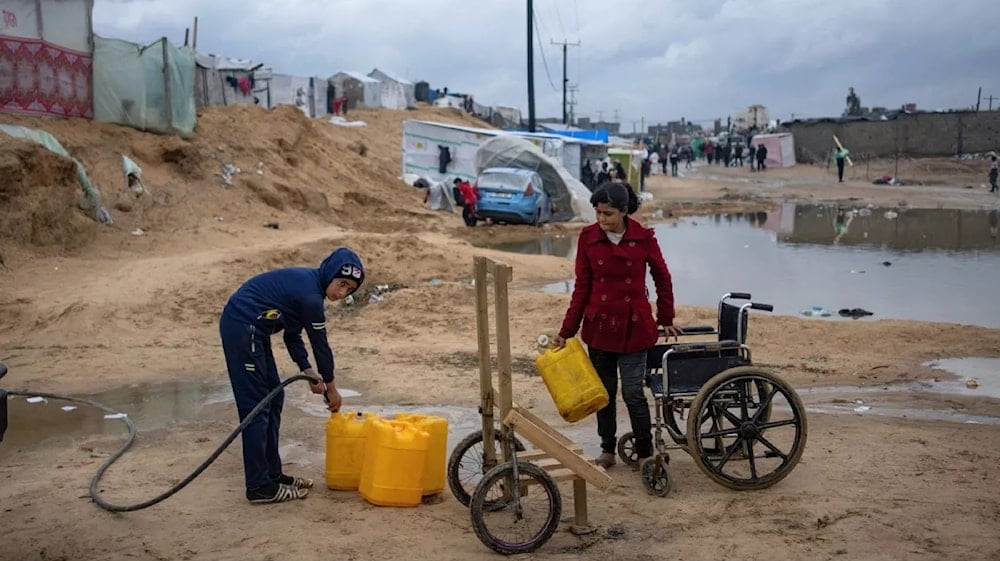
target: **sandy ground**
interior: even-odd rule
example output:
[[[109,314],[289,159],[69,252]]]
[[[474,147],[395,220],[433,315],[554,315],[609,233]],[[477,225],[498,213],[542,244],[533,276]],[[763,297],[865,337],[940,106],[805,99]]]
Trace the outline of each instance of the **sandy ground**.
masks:
[[[226,109],[203,112],[195,140],[186,141],[81,121],[38,121],[0,116],[0,120],[46,128],[84,163],[116,213],[114,227],[94,227],[80,212],[45,201],[73,201],[73,187],[64,165],[21,143],[0,143],[4,206],[0,211],[5,269],[0,271],[0,359],[12,368],[4,387],[87,395],[135,384],[227,381],[215,322],[229,292],[250,275],[273,267],[316,264],[335,245],[349,245],[363,255],[371,282],[394,287],[377,305],[330,306],[330,329],[341,386],[362,392],[347,407],[477,407],[479,393],[471,264],[476,254],[510,262],[517,284],[572,277],[572,264],[556,257],[503,254],[471,245],[537,235],[527,227],[465,229],[459,216],[428,212],[419,192],[398,182],[400,119],[419,118],[475,123],[453,111],[424,109],[404,114],[372,111],[350,115],[370,122],[365,129],[341,129],[288,110]],[[996,425],[937,422],[869,415],[809,413],[809,441],[802,460],[788,478],[768,490],[736,493],[709,481],[683,451],[672,453],[673,493],[662,499],[645,494],[638,473],[620,464],[608,470],[616,484],[607,493],[590,492],[591,535],[575,536],[565,522],[545,546],[524,558],[579,559],[1000,559],[1000,431]],[[119,433],[58,435],[39,440],[13,416],[10,443],[0,444],[0,505],[4,510],[0,559],[413,559],[460,560],[494,558],[473,533],[468,510],[447,493],[415,509],[376,508],[355,494],[316,488],[304,502],[261,507],[245,503],[238,442],[186,490],[154,508],[122,515],[107,514],[90,502],[86,488],[97,465],[122,442]],[[759,314],[752,319],[750,341],[755,364],[778,372],[796,388],[843,386],[849,404],[852,389],[947,376],[921,365],[931,359],[968,356],[1000,357],[1000,329],[903,321],[829,322]],[[980,187],[986,171],[981,162],[902,162],[900,175],[922,185],[891,187],[871,185],[858,170],[840,185],[829,170],[808,165],[756,175],[740,169],[697,168],[684,178],[650,178],[654,201],[644,206],[640,219],[659,209],[678,215],[765,207],[779,200],[842,201],[916,207],[996,208],[997,199]],[[136,447],[110,471],[102,487],[107,499],[120,503],[144,500],[176,482],[202,461],[235,425],[235,408],[227,402],[204,408],[201,415],[141,435]],[[536,333],[561,321],[569,296],[514,289],[510,296],[515,399],[591,450],[597,440],[593,417],[570,427],[561,421],[532,363]],[[321,479],[325,420],[302,384],[291,387],[283,419],[283,441],[291,445],[289,472]],[[927,394],[917,397],[885,393],[865,400],[1000,418],[1000,400]],[[150,194],[136,199],[123,192],[119,156],[124,151],[141,164]],[[678,323],[713,323],[714,310],[679,303]],[[230,188],[221,188],[218,170],[224,162],[244,168]],[[285,377],[295,372],[278,340],[275,355]],[[565,517],[572,512],[571,486],[563,484]],[[575,236],[576,226],[557,225],[549,230]]]

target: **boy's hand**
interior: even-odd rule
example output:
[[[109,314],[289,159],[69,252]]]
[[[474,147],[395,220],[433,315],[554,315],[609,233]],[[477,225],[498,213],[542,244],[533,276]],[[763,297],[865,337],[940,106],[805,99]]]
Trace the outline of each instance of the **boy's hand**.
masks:
[[[327,408],[332,412],[337,412],[340,410],[342,403],[342,398],[337,389],[334,382],[330,382],[329,384],[326,384],[325,400],[327,401]]]

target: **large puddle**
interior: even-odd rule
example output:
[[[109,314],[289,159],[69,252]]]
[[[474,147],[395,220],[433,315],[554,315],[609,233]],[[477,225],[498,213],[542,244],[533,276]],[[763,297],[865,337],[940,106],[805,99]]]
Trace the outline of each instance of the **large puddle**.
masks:
[[[1000,278],[1000,240],[998,236],[998,211],[867,208],[784,204],[774,211],[681,219],[675,223],[653,225],[672,274],[676,301],[681,304],[714,307],[722,294],[735,291],[751,292],[756,300],[775,305],[775,314],[798,315],[817,307],[830,314],[829,319],[839,319],[838,310],[860,308],[874,313],[869,319],[894,318],[1000,327],[1000,318],[995,301],[997,283]],[[562,236],[489,246],[506,251],[575,258],[576,236]],[[572,291],[572,278],[531,288],[555,292]],[[650,294],[655,295],[650,277]]]
[[[926,397],[933,394],[1000,399],[1000,358],[967,357],[935,360],[924,365],[942,371],[942,375],[934,380],[866,387],[839,386],[797,389],[809,412],[887,416],[926,420],[988,424],[1000,424],[1000,415],[971,414],[953,403],[932,408]],[[135,385],[85,397],[99,402],[128,415],[142,432],[165,428],[178,421],[206,418],[227,411],[232,413],[234,428],[237,420],[229,385],[187,382]],[[120,419],[107,417],[105,412],[88,407],[55,400],[41,401],[12,396],[9,401],[10,426],[0,447],[0,458],[8,451],[56,438],[84,437],[93,434],[125,434],[125,426]],[[417,413],[444,417],[449,423],[449,451],[467,435],[482,428],[477,408],[440,405],[372,405],[358,392],[342,388],[344,399],[343,411],[363,411],[391,417],[398,413]],[[584,453],[593,457],[600,453],[596,431],[596,421],[592,418],[575,424],[556,422],[552,425],[572,440],[584,445]],[[303,442],[282,439],[282,451],[285,461],[306,466],[323,466],[324,450],[307,447]],[[322,403],[311,394],[286,392],[286,408],[292,407],[317,418],[318,431],[329,414]]]

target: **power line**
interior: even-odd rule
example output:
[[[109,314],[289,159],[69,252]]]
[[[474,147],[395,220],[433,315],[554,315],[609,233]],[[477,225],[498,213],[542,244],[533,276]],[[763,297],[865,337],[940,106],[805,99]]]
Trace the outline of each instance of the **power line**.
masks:
[[[536,11],[533,19],[534,21],[538,45],[542,55],[543,63],[543,67],[549,83],[555,93],[559,91],[552,80],[549,69],[547,65],[547,61],[541,39],[541,33],[538,26],[538,15]]]
[[[566,35],[561,16],[561,13],[558,7],[558,0],[554,0],[553,3],[557,15],[558,23],[559,21],[560,30],[562,31],[564,40]]]

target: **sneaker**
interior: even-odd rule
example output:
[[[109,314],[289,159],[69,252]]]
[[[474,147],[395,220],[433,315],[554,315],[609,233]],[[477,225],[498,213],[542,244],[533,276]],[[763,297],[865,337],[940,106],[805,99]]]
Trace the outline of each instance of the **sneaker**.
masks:
[[[614,454],[608,452],[604,452],[595,460],[595,464],[598,466],[606,469],[616,464],[616,458]]]
[[[273,482],[292,486],[299,489],[308,489],[313,487],[314,483],[313,479],[282,474],[271,479]]]
[[[266,504],[283,502],[305,498],[308,493],[308,489],[300,489],[289,485],[278,483],[273,483],[255,488],[248,488],[246,492],[247,498],[251,504]]]

